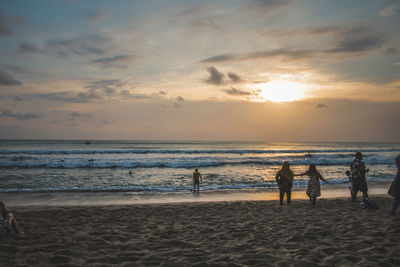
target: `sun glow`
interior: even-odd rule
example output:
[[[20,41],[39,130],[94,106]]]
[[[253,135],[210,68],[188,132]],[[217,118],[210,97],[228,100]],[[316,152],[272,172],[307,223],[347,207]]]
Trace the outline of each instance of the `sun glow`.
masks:
[[[259,95],[260,98],[265,101],[266,100],[276,102],[280,102],[293,101],[301,99],[305,97],[305,91],[307,87],[305,84],[281,79],[273,80],[269,82],[265,83],[261,83],[256,85],[256,89],[261,91]]]

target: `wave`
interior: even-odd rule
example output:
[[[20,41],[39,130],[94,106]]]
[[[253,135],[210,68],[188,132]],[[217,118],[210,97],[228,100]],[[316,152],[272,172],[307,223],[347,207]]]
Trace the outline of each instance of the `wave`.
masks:
[[[0,168],[63,168],[67,169],[82,168],[188,168],[215,167],[231,165],[231,166],[242,165],[282,165],[282,159],[280,158],[273,159],[269,158],[252,158],[234,158],[214,159],[210,158],[194,159],[183,159],[179,161],[174,160],[146,161],[101,161],[97,162],[94,160],[75,160],[72,162],[67,161],[57,162],[40,162],[14,161],[0,162]],[[290,161],[291,165],[307,165],[311,163],[322,166],[347,166],[350,162],[349,158],[337,157],[331,158],[294,158]],[[394,160],[390,158],[371,157],[371,159],[365,161],[367,165],[394,165]]]
[[[284,150],[270,149],[208,149],[201,150],[181,149],[107,149],[6,149],[0,150],[0,154],[16,154],[18,155],[23,154],[38,155],[42,154],[46,155],[69,154],[143,154],[270,154],[293,153],[305,153],[311,155],[314,153],[342,153],[346,152],[351,153],[358,151],[365,153],[372,152],[400,152],[400,148],[389,148],[377,149],[373,148],[357,149],[341,149],[288,149]]]

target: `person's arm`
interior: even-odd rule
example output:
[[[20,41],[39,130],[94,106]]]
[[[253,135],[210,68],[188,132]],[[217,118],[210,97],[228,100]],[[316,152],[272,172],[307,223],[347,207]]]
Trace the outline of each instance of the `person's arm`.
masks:
[[[276,182],[278,183],[279,186],[279,182],[280,174],[279,171],[276,175],[275,180],[276,178]]]
[[[202,184],[203,180],[201,174],[199,172],[200,181]]]
[[[324,179],[322,175],[318,172],[318,175],[319,179],[329,184],[329,182],[325,179]]]
[[[192,179],[194,183],[195,181],[195,173],[193,173],[193,178]]]

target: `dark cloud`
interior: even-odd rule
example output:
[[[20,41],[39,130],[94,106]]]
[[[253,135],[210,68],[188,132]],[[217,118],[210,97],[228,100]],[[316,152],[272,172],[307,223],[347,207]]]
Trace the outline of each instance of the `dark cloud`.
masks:
[[[222,91],[226,92],[228,95],[237,96],[246,96],[255,95],[255,93],[253,92],[243,90],[232,87],[230,88],[232,89],[226,89]]]
[[[92,10],[85,14],[84,17],[85,20],[91,22],[97,22],[106,18],[110,15],[110,12],[108,10],[102,9],[94,9],[96,10]]]
[[[174,104],[174,108],[179,108],[183,107],[184,98],[180,96],[179,95],[176,99],[176,102]]]
[[[379,12],[379,15],[385,17],[389,17],[394,15],[399,12],[400,8],[400,3],[398,2],[396,2],[390,6],[385,8]]]
[[[34,53],[41,52],[41,50],[35,45],[27,43],[21,43],[19,46],[19,53]]]
[[[203,63],[217,63],[233,61],[237,61],[257,59],[277,57],[282,57],[293,60],[308,58],[313,55],[317,53],[322,53],[319,51],[295,50],[291,50],[279,49],[281,50],[265,51],[261,51],[245,53],[233,53],[220,55],[208,58],[201,61]]]
[[[366,27],[353,27],[336,34],[337,39],[338,41],[335,48],[327,51],[334,53],[360,53],[373,50],[377,50],[383,46],[385,42],[385,38],[384,35]]]
[[[216,85],[220,85],[224,82],[223,81],[224,74],[216,69],[215,67],[211,66],[212,67],[208,67],[207,70],[210,74],[210,76],[208,80],[206,80],[206,82],[212,84]]]
[[[318,109],[326,108],[329,106],[326,104],[320,103],[316,105],[317,110]]]
[[[28,112],[23,113],[17,112],[13,112],[9,110],[2,110],[0,116],[6,117],[10,117],[15,118],[19,120],[27,120],[37,118],[41,117],[40,116],[34,113]]]
[[[393,48],[387,48],[386,50],[385,48],[384,54],[395,54],[399,51],[397,49]]]
[[[245,2],[243,8],[246,10],[263,14],[267,13],[280,8],[288,6],[292,4],[297,1],[283,0],[253,0]]]
[[[70,116],[76,118],[80,117],[83,115],[81,113],[73,111],[73,112],[70,113]]]
[[[159,91],[158,94],[161,95],[166,95],[168,93],[164,91]]]
[[[367,27],[359,26],[351,26],[347,27],[333,27],[308,29],[307,31],[311,33],[332,33],[332,40],[330,44],[332,48],[323,50],[313,49],[308,50],[283,49],[264,51],[260,51],[244,53],[229,53],[215,56],[199,61],[203,63],[218,63],[234,61],[251,60],[280,57],[280,58],[291,61],[302,60],[310,60],[316,58],[321,59],[321,55],[330,56],[346,54],[348,56],[357,56],[371,51],[375,51],[383,47],[386,41],[385,35]]]
[[[13,72],[19,74],[30,74],[34,72],[34,70],[28,67],[23,66],[11,65],[3,65],[4,67]]]
[[[132,62],[133,58],[132,56],[128,55],[116,55],[118,56],[100,58],[96,59],[90,62],[93,64],[99,65],[100,67],[104,69],[115,68],[123,68],[127,67],[126,64]]]
[[[78,96],[84,99],[91,100],[107,99],[119,97],[117,98],[132,98],[139,99],[152,98],[148,95],[144,94],[134,94],[130,91],[137,86],[127,82],[116,79],[113,80],[105,80],[93,81],[89,83],[85,86],[86,92],[79,93]]]
[[[234,73],[230,72],[229,71],[228,76],[233,82],[238,83],[236,82],[241,82],[242,80],[240,76]]]
[[[69,91],[66,91],[62,92],[56,92],[42,93],[32,94],[28,96],[47,100],[52,101],[62,102],[81,103],[85,103],[89,101],[78,96],[74,93]]]
[[[13,86],[22,85],[22,83],[14,78],[12,76],[5,72],[0,70],[0,87],[1,85],[8,86]]]
[[[44,53],[55,54],[60,56],[79,55],[102,55],[106,53],[107,47],[111,39],[103,34],[93,34],[86,34],[78,36],[73,38],[63,39],[50,40],[46,42],[45,50],[44,48],[43,51]]]
[[[23,21],[21,17],[15,16],[7,16],[3,15],[0,11],[0,37],[10,37],[15,35],[15,33],[9,28],[15,25],[21,24]]]

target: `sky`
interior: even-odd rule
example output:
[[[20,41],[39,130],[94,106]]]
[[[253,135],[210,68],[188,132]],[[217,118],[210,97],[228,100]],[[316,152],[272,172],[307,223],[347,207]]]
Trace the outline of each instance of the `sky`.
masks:
[[[295,142],[400,142],[400,1],[340,0],[230,0],[210,1],[174,0],[144,1],[122,0],[107,1],[49,0],[2,0],[0,7],[0,139],[26,139],[189,140]]]

